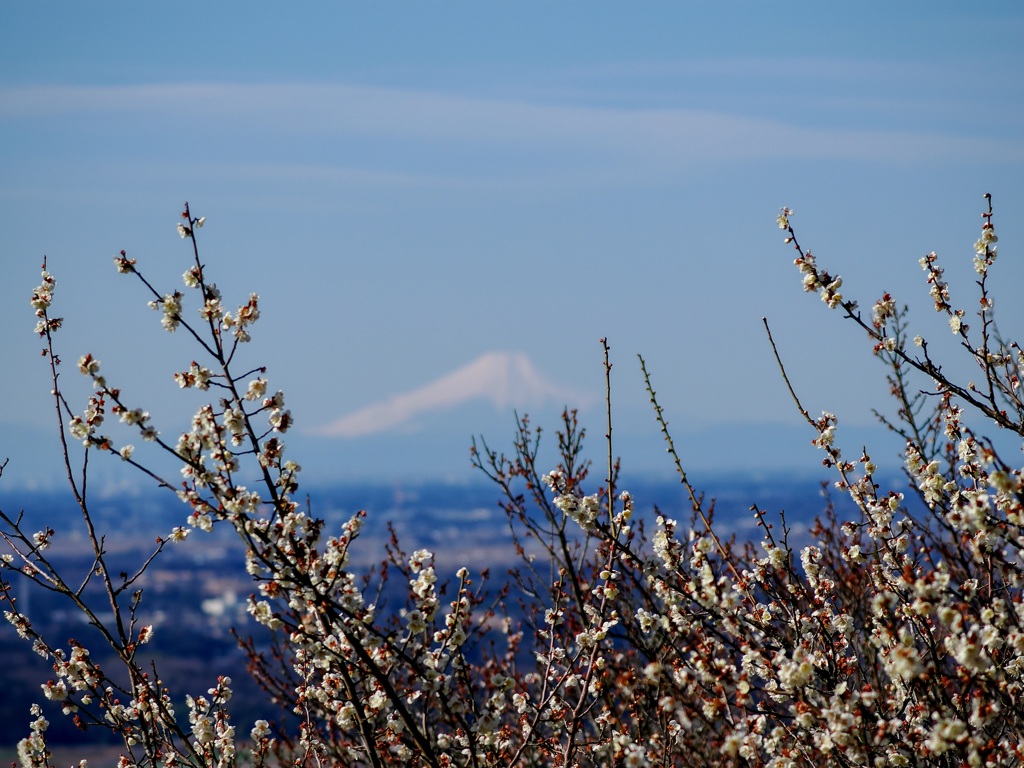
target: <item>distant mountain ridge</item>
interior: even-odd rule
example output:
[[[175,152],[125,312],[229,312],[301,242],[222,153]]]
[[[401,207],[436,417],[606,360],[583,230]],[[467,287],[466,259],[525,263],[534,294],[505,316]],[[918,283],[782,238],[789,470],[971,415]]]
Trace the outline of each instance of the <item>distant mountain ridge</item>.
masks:
[[[489,351],[469,363],[418,388],[397,394],[349,413],[316,430],[315,434],[331,437],[358,438],[409,427],[419,417],[453,409],[472,402],[488,402],[498,409],[536,407],[552,403],[561,404],[588,405],[596,400],[592,395],[557,385],[542,374],[524,352]]]

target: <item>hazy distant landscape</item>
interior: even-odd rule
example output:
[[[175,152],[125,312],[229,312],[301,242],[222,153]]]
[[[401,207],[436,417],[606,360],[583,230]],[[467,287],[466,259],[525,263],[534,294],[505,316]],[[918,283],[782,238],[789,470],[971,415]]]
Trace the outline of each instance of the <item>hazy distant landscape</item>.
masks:
[[[230,630],[261,637],[260,629],[246,613],[246,597],[255,589],[244,568],[243,552],[232,529],[221,525],[208,535],[197,531],[184,542],[170,548],[144,577],[142,621],[155,625],[155,638],[147,649],[163,675],[178,682],[180,692],[203,693],[217,674],[229,674],[235,682],[235,719],[241,723],[278,715],[245,670],[245,661]],[[376,484],[368,483],[318,488],[310,497],[312,512],[325,518],[330,533],[360,508],[368,511],[367,523],[353,550],[355,567],[367,570],[380,563],[389,534],[387,522],[393,523],[404,549],[430,548],[437,556],[439,576],[447,579],[463,564],[476,573],[490,567],[494,584],[502,581],[506,571],[517,564],[504,514],[497,504],[497,489],[484,481],[459,485],[440,482]],[[749,507],[755,503],[773,514],[784,510],[796,544],[806,539],[806,527],[824,507],[820,486],[812,480],[770,481],[738,478],[709,486],[708,495],[717,498],[715,522],[721,536],[735,533],[738,539],[759,539]],[[110,533],[107,541],[112,563],[137,564],[151,550],[156,536],[166,534],[185,519],[185,508],[169,493],[141,492],[111,497],[95,505],[97,523]],[[25,736],[23,720],[31,703],[44,700],[39,685],[53,675],[49,664],[37,656],[6,622],[0,628],[0,650],[6,660],[0,671],[0,745],[12,745]],[[53,526],[60,532],[50,551],[51,560],[70,573],[85,573],[91,563],[79,513],[66,493],[18,491],[5,496],[7,510],[24,509],[28,520]],[[91,630],[57,598],[39,590],[17,590],[20,604],[40,632],[55,638],[88,639]],[[677,481],[635,481],[629,485],[646,520],[651,521],[655,503],[664,515],[688,520],[689,506]],[[52,719],[50,734],[53,744],[95,740],[95,734],[77,732],[69,718]],[[515,600],[507,603],[514,616]]]

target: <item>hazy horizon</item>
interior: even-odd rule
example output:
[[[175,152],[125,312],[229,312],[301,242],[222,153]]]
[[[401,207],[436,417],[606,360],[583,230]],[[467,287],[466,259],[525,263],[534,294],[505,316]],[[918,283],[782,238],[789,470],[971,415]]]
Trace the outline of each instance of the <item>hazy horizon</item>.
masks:
[[[309,4],[284,12],[276,4],[177,4],[174,11],[126,4],[4,5],[0,10],[0,221],[4,231],[0,350],[8,369],[0,422],[11,455],[45,457],[53,404],[28,301],[44,256],[57,279],[55,311],[67,320],[56,341],[66,362],[91,351],[112,382],[170,433],[182,428],[197,400],[182,397],[170,376],[197,357],[184,335],[167,336],[138,282],[115,273],[111,258],[123,248],[161,292],[178,289],[191,253],[175,231],[183,202],[208,219],[200,235],[201,256],[230,307],[259,292],[262,313],[245,360],[268,367],[270,386],[286,393],[311,470],[372,473],[389,460],[391,473],[462,472],[471,434],[511,435],[513,410],[580,405],[595,437],[603,432],[602,336],[612,345],[615,429],[645,472],[663,471],[663,452],[635,357],[643,353],[675,432],[696,465],[795,471],[818,462],[774,361],[760,318],[768,317],[793,383],[810,413],[836,412],[855,452],[888,402],[883,370],[862,334],[805,292],[774,220],[780,206],[791,206],[799,238],[866,308],[886,290],[913,307],[912,329],[934,339],[935,350],[956,348],[944,319],[932,312],[918,258],[937,250],[961,305],[974,312],[972,257],[985,193],[993,193],[1002,258],[993,269],[997,310],[1003,329],[1020,327],[1024,312],[1014,289],[1024,281],[1024,260],[1014,257],[1024,239],[1023,8],[1011,3],[858,4],[598,5],[577,3]],[[494,354],[523,355],[544,385],[517,384],[532,397],[497,396],[493,369],[463,369]],[[68,365],[64,381],[75,409],[86,405],[85,383]],[[432,441],[447,417],[452,435]],[[306,435],[334,426],[334,438]]]

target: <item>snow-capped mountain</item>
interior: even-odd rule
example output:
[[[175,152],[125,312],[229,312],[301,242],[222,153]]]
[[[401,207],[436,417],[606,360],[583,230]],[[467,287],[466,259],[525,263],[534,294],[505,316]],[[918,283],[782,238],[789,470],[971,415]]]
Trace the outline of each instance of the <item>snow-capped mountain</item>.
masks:
[[[551,405],[587,406],[595,401],[594,396],[557,385],[543,375],[524,352],[491,351],[482,355],[466,365],[418,388],[397,394],[344,415],[315,431],[318,435],[334,437],[357,438],[410,427],[421,417],[451,410],[466,404],[485,402],[502,411]]]

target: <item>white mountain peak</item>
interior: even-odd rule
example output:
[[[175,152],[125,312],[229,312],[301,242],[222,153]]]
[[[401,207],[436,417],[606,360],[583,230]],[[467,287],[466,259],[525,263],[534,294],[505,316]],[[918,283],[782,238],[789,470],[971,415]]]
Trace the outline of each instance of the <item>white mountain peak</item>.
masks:
[[[513,407],[533,407],[553,402],[583,406],[593,401],[592,396],[555,385],[543,376],[526,354],[521,352],[492,351],[483,354],[471,362],[419,388],[395,395],[352,412],[317,430],[321,435],[352,438],[374,434],[406,425],[420,415],[449,409],[474,401],[490,401],[498,410]]]

